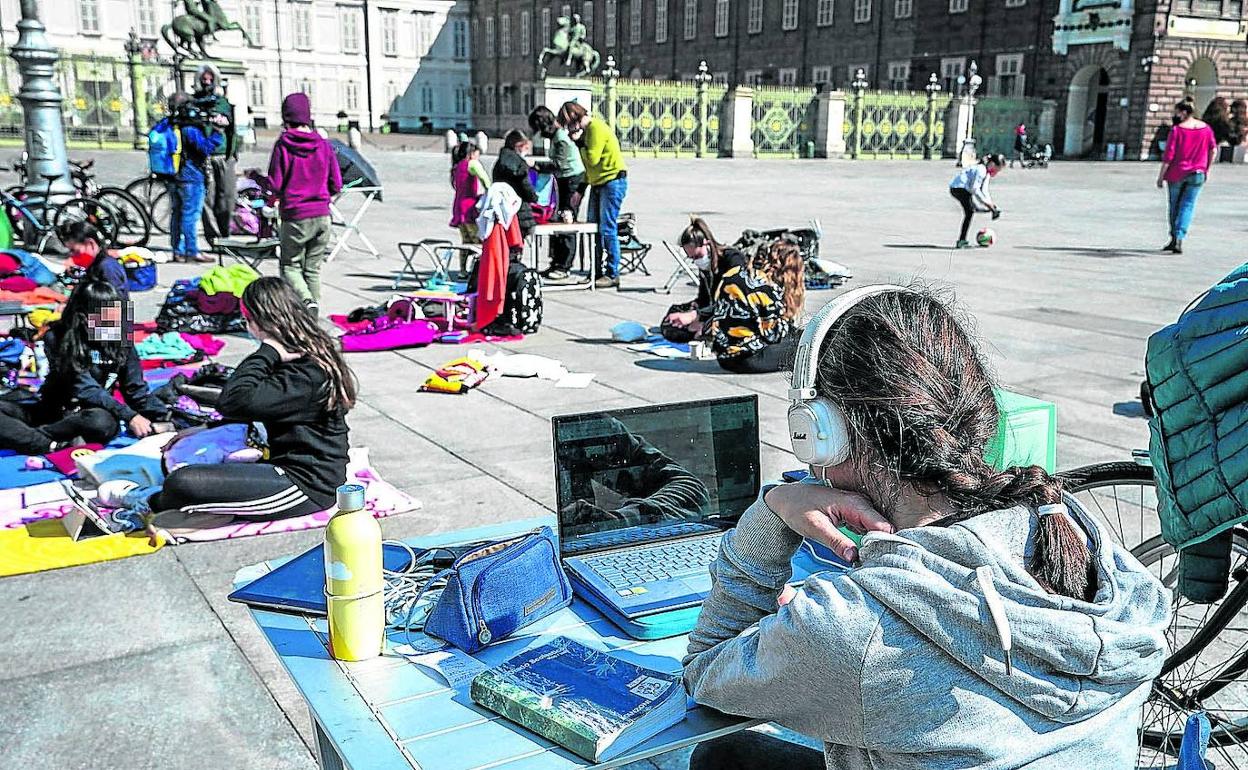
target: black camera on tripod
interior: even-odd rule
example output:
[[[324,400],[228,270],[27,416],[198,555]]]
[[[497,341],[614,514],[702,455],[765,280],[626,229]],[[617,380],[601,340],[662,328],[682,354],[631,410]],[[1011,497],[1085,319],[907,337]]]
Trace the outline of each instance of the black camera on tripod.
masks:
[[[212,114],[201,105],[193,101],[188,100],[175,108],[171,116],[172,121],[178,126],[195,126],[204,131],[209,126]]]

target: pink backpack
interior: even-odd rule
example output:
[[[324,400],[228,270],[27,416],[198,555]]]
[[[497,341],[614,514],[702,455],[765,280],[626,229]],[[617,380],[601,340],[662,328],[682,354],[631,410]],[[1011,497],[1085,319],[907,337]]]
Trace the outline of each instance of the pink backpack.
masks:
[[[339,338],[343,352],[369,352],[430,345],[440,332],[436,324],[423,318],[417,304],[408,299],[400,299],[391,304],[386,315],[373,320],[366,328],[346,333]]]

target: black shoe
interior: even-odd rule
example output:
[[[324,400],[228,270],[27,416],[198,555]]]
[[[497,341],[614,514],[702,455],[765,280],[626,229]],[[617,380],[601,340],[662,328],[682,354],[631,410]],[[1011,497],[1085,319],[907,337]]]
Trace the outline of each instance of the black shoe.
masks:
[[[1177,255],[1181,254],[1183,253],[1181,240],[1175,240],[1173,248],[1169,250]]]
[[[1176,239],[1172,237],[1169,241],[1161,250],[1164,251],[1175,251],[1177,244]]]

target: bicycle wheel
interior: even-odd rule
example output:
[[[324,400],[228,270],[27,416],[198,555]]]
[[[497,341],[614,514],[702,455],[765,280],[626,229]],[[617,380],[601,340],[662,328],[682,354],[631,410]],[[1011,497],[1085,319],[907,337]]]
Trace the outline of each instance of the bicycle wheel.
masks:
[[[170,230],[170,221],[172,214],[172,200],[166,189],[160,189],[154,193],[148,205],[153,230],[162,234],[168,234]]]
[[[118,247],[140,247],[146,245],[150,236],[152,224],[145,206],[132,195],[117,187],[102,187],[93,198],[108,205],[116,215],[114,241]]]
[[[1152,467],[1132,462],[1110,462],[1085,466],[1058,474],[1064,489],[1078,500],[1086,510],[1106,524],[1116,542],[1129,550],[1161,533]]]
[[[1172,651],[1144,707],[1141,725],[1139,767],[1151,767],[1166,763],[1163,756],[1177,754],[1187,718],[1196,711],[1206,711],[1211,723],[1210,748],[1219,767],[1248,768],[1248,681],[1243,678],[1248,645],[1248,533],[1238,528],[1233,534],[1231,586],[1224,598],[1211,605],[1191,603],[1175,592],[1171,624],[1166,635]],[[1158,535],[1139,545],[1132,553],[1169,589],[1177,588],[1178,560],[1175,550]]]
[[[54,235],[58,236],[68,224],[75,222],[86,222],[93,225],[108,243],[113,243],[116,235],[118,216],[107,203],[93,198],[77,197],[69,200],[64,203],[54,207],[48,215]]]

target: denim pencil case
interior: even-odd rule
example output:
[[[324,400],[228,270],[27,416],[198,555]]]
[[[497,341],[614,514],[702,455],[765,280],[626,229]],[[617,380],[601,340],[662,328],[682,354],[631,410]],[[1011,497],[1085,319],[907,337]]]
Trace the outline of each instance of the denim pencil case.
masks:
[[[425,621],[424,628],[426,633],[444,640],[465,652],[473,653],[570,604],[572,599],[571,586],[560,564],[558,548],[552,528],[545,526],[527,534],[482,546],[461,556],[438,577],[447,579],[445,587]]]

